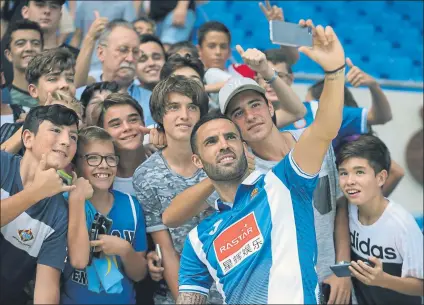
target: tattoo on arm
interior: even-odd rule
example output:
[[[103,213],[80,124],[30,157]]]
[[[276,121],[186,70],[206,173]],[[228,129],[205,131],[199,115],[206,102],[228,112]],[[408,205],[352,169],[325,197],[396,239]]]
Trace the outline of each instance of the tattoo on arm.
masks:
[[[206,304],[207,298],[208,297],[202,294],[187,292],[181,292],[183,293],[179,293],[178,298],[176,304]]]

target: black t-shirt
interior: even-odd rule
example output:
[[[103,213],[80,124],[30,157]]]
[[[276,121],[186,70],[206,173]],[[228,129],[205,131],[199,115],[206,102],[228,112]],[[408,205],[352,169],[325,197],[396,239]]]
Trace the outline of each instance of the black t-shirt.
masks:
[[[178,0],[163,0],[159,1],[157,0],[155,1],[151,1],[150,13],[149,17],[156,21],[161,21],[165,18],[167,14],[174,10],[178,2]],[[195,2],[194,0],[190,0],[189,9],[193,10],[194,12],[195,8]]]

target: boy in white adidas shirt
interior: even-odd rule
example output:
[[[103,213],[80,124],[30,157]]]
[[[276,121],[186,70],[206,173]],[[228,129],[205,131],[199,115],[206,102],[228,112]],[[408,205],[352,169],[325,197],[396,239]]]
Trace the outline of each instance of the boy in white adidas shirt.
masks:
[[[340,187],[349,202],[349,222],[351,241],[351,256],[352,260],[350,268],[356,297],[359,304],[421,304],[421,296],[423,296],[423,235],[413,217],[403,207],[384,197],[381,189],[387,178],[391,160],[387,147],[377,137],[369,135],[362,135],[355,141],[350,142],[343,146],[338,153],[336,162],[339,172],[339,181]],[[363,262],[370,262],[369,266]]]

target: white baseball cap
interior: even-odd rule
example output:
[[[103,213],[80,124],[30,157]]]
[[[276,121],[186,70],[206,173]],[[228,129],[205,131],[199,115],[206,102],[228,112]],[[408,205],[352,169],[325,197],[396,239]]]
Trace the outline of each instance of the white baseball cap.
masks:
[[[219,92],[219,104],[221,112],[224,114],[231,99],[237,94],[246,90],[253,90],[261,94],[265,94],[265,89],[260,86],[257,82],[250,78],[242,77],[233,77],[226,82]]]

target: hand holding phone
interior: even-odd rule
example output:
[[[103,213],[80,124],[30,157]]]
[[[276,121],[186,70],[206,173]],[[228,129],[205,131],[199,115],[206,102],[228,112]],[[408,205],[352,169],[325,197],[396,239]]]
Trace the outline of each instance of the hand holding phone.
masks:
[[[351,266],[351,263],[349,262],[345,262],[330,266],[330,268],[337,277],[350,277],[351,275],[351,271],[349,270],[349,266]],[[363,262],[367,265],[373,267],[369,262]]]
[[[299,24],[286,22],[277,20],[272,20],[269,22],[270,30],[270,37],[271,41],[275,44],[286,46],[295,47],[305,46],[308,47],[312,47],[313,43],[312,30],[308,27],[301,27]]]

